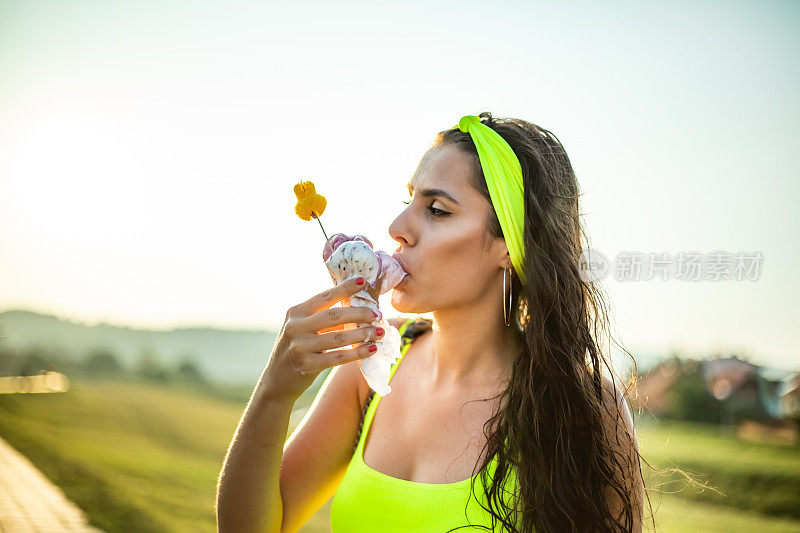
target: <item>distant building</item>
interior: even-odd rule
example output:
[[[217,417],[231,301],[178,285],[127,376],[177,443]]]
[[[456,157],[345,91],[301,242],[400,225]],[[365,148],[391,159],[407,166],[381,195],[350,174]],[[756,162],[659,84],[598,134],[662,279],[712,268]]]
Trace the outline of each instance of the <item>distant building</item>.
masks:
[[[780,408],[782,416],[795,419],[800,420],[800,373],[796,373],[782,381],[783,387],[778,396]]]
[[[722,413],[727,416],[723,423],[733,423],[731,418],[735,412],[748,418],[763,420],[770,418],[778,418],[776,410],[770,408],[775,407],[772,398],[765,397],[758,370],[758,366],[735,357],[708,360],[702,362],[702,371],[708,391],[718,400],[725,402],[726,409]]]
[[[692,363],[688,361],[682,364],[678,359],[673,358],[660,362],[656,367],[651,368],[647,374],[639,377],[636,396],[631,403],[637,408],[643,407],[657,415],[663,414],[669,406],[668,392],[674,384],[688,368],[685,366]]]
[[[685,372],[695,370],[698,363],[709,393],[718,400],[723,401],[731,408],[757,419],[773,419],[796,418],[800,412],[800,373],[763,367],[733,356],[724,358],[697,361],[693,360],[679,361],[676,357],[666,360],[650,370],[646,375],[639,377],[637,406],[645,406],[647,410],[659,415],[665,412],[668,408],[669,397],[668,393]]]

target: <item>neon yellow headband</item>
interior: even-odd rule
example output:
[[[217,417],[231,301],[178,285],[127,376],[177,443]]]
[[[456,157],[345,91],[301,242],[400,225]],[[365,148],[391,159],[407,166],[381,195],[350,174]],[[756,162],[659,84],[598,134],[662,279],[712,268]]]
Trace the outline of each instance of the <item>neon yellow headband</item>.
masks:
[[[512,264],[523,285],[527,284],[524,259],[525,255],[523,235],[524,225],[524,193],[522,171],[518,158],[506,141],[494,130],[481,122],[478,116],[466,115],[461,118],[457,126],[463,133],[469,133],[477,150],[492,202],[505,238]]]

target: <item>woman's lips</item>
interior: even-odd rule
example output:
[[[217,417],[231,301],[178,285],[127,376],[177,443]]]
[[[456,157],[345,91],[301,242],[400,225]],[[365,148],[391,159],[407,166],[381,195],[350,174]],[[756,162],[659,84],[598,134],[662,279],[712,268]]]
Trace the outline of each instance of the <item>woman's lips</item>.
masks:
[[[397,252],[392,254],[392,258],[395,259],[405,273],[405,276],[399,281],[395,287],[396,290],[402,290],[406,284],[411,275],[408,271],[404,262]]]
[[[411,275],[404,262],[397,252],[396,252],[392,254],[392,256],[400,265],[405,273],[409,276]]]

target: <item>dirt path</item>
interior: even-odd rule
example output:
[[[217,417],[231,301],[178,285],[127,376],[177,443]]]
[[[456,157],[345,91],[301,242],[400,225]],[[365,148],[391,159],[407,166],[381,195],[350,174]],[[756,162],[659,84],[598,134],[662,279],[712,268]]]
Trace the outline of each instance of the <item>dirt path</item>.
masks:
[[[78,507],[67,499],[59,488],[52,483],[26,458],[9,445],[6,441],[0,438],[0,533],[53,532],[71,532],[96,533],[102,531],[88,525],[85,515]]]

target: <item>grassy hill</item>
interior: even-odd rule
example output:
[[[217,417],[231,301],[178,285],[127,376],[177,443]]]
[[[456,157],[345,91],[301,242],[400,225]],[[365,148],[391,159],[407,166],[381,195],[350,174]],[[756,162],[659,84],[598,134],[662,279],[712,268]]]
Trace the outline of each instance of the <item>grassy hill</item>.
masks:
[[[0,395],[0,435],[25,455],[87,513],[93,525],[109,531],[158,531],[215,532],[214,502],[216,482],[226,450],[246,403],[210,397],[196,390],[128,382],[72,380],[70,390],[62,394]],[[295,407],[308,406],[314,395],[308,394],[299,399]],[[297,422],[299,411],[292,419],[292,429]]]
[[[775,523],[780,523],[779,516],[800,529],[800,451],[797,446],[746,442],[721,433],[717,425],[670,420],[658,424],[649,419],[643,419],[636,430],[641,453],[651,465],[659,469],[681,468],[701,484],[707,484],[707,488],[690,485],[680,474],[657,475],[646,465],[642,465],[648,486],[660,486],[660,490],[680,497],[684,504],[713,504],[729,509],[734,509],[775,517]]]
[[[193,389],[128,382],[72,380],[70,391],[62,394],[0,395],[0,435],[29,458],[75,502],[86,511],[93,524],[108,531],[129,531],[212,532],[216,530],[213,507],[217,477],[228,445],[247,399],[228,400]],[[776,517],[774,512],[797,495],[791,491],[800,484],[800,459],[795,448],[744,443],[720,436],[716,430],[699,424],[637,425],[642,451],[650,462],[662,468],[672,465],[668,461],[710,474],[709,482],[728,494],[727,498],[705,500],[688,487],[677,494],[650,493],[660,531],[748,531],[755,528],[762,533],[799,531],[800,520]],[[307,533],[328,531],[328,504],[302,530]],[[748,485],[759,472],[787,483],[771,491],[763,486],[748,490]],[[300,399],[288,430],[292,431],[316,392],[312,389]],[[681,489],[680,483],[661,487],[666,493]],[[663,483],[669,479],[657,478],[650,483]],[[771,510],[763,502],[770,500],[775,504]]]
[[[147,353],[164,366],[173,366],[183,359],[192,360],[209,379],[215,382],[254,384],[263,370],[277,336],[277,331],[227,330],[211,328],[183,328],[164,331],[140,330],[106,324],[88,325],[63,319],[50,315],[15,310],[0,313],[0,338],[8,348],[17,349],[33,346],[42,346],[67,359],[82,359],[93,349],[106,348],[111,350],[124,367],[133,368],[143,354]]]

